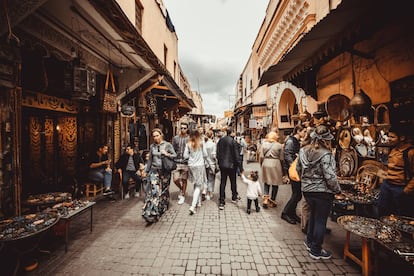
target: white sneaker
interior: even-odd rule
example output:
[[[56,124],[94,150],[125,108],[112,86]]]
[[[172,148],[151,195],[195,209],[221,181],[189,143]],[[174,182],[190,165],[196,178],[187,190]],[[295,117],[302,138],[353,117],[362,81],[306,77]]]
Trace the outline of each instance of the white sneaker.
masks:
[[[129,193],[127,193],[124,198],[125,199],[129,199],[130,197]]]
[[[200,201],[197,203],[197,207],[201,207],[202,205]]]
[[[185,201],[185,197],[181,195],[180,196],[178,202],[179,205],[182,205]]]
[[[189,209],[190,216],[191,215],[192,215],[196,213],[195,209],[192,205]]]
[[[139,191],[138,193],[137,191],[134,195],[134,197],[139,197],[140,195]]]

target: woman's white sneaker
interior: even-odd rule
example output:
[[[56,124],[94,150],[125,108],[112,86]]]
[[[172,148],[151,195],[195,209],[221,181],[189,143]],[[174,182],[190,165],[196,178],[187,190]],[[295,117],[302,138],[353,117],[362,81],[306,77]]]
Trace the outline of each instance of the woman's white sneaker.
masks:
[[[192,215],[196,213],[195,209],[192,205],[189,209],[190,216],[191,215]]]
[[[179,195],[178,205],[179,204],[180,205],[184,203],[185,201],[185,197],[181,195]]]

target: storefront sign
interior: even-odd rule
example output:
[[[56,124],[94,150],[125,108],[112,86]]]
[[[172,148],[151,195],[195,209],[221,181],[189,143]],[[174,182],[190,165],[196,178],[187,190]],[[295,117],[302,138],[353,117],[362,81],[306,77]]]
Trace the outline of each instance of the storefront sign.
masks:
[[[134,115],[135,113],[135,107],[131,105],[125,105],[127,104],[123,105],[122,104],[121,111],[122,115],[125,116],[129,117]]]
[[[257,123],[256,119],[250,119],[249,122],[249,128],[254,129],[256,128],[257,124]]]
[[[224,111],[224,117],[226,118],[230,118],[234,116],[234,114],[232,110],[227,110],[229,111]]]
[[[254,117],[263,117],[267,115],[266,112],[267,114],[267,107],[265,106],[253,106],[252,112]]]

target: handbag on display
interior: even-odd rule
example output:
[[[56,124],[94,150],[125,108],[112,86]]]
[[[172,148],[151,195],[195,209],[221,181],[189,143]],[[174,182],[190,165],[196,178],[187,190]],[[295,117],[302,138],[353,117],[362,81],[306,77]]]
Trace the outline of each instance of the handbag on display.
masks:
[[[169,157],[162,155],[161,159],[162,161],[162,169],[166,171],[170,172],[176,169],[177,167],[176,162],[172,159],[169,158]]]
[[[298,171],[296,169],[297,164],[298,160],[299,157],[296,157],[294,161],[291,164],[288,170],[288,174],[290,179],[293,181],[298,182],[300,181],[300,177]]]
[[[117,112],[117,108],[116,95],[114,79],[112,71],[108,69],[106,77],[105,88],[103,102],[103,106],[102,108],[104,112],[112,113],[116,113]],[[109,90],[109,80],[111,83],[111,90]]]

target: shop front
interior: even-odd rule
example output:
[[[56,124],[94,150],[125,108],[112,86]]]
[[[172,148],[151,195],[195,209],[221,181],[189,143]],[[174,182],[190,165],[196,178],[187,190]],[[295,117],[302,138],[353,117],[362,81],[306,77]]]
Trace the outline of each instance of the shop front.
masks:
[[[98,6],[97,1],[52,1],[41,1],[22,14],[19,5],[9,5],[5,11],[11,18],[10,22],[1,21],[10,27],[0,30],[0,173],[0,188],[1,217],[19,215],[24,207],[21,202],[30,195],[48,192],[61,191],[73,192],[75,183],[81,184],[86,176],[89,158],[99,144],[108,144],[110,158],[113,162],[118,159],[124,146],[135,138],[147,137],[150,129],[161,124],[168,125],[183,112],[191,109],[192,102],[182,93],[169,74],[114,0]],[[147,111],[149,99],[142,106],[140,101],[150,94],[159,102],[152,113]],[[140,121],[147,129],[134,127],[135,133],[131,132],[130,123]],[[145,138],[144,147],[150,142]],[[162,83],[158,81],[166,76]],[[141,92],[149,88],[148,93]],[[134,97],[128,98],[131,93]]]
[[[409,130],[414,129],[413,111],[414,105],[413,97],[414,61],[413,54],[414,38],[411,28],[409,9],[403,0],[391,5],[386,1],[358,1],[344,0],[341,4],[304,35],[298,44],[288,52],[280,62],[270,67],[262,76],[261,83],[271,85],[287,80],[304,91],[307,97],[312,97],[317,107],[311,119],[312,124],[327,124],[335,136],[333,150],[337,163],[337,176],[344,192],[335,199],[331,219],[335,219],[344,215],[354,215],[340,220],[347,231],[344,254],[361,265],[364,275],[371,273],[369,245],[362,246],[364,256],[361,260],[349,252],[349,237],[351,233],[366,239],[366,234],[349,230],[346,225],[353,224],[363,227],[371,219],[379,221],[376,204],[390,147],[387,141],[387,132],[392,125],[400,125]],[[399,242],[413,242],[404,238],[398,241],[395,232],[384,233],[375,227],[374,234],[367,239],[381,245],[380,249],[394,248]],[[291,107],[287,105],[285,114],[289,115]],[[389,237],[387,241],[380,240],[383,237]],[[283,103],[279,110],[284,111]],[[390,218],[381,218],[382,222]],[[403,220],[397,217],[396,221]]]

